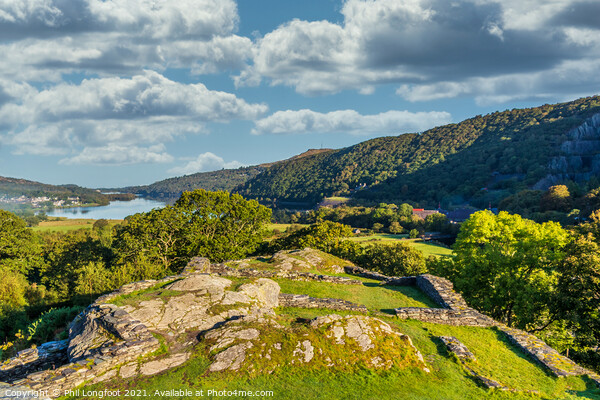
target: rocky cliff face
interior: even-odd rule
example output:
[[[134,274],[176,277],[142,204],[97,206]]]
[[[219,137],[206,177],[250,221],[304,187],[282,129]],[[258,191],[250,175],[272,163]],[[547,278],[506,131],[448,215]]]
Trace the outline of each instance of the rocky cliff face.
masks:
[[[553,185],[568,180],[572,180],[577,182],[588,181],[591,177],[600,175],[600,112],[587,120],[582,124],[568,132],[568,139],[561,144],[560,153],[551,160],[548,166],[549,174],[544,178],[537,182],[533,189],[544,190]]]

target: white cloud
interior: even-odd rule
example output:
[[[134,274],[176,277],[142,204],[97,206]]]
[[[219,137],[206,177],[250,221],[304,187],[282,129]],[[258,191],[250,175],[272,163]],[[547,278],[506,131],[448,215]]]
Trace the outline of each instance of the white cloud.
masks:
[[[38,90],[26,84],[18,85],[0,81],[0,93],[5,93],[9,100],[0,105],[0,129],[6,132],[0,139],[2,143],[13,147],[18,154],[76,154],[67,158],[69,162],[101,164],[113,160],[117,163],[126,163],[123,158],[125,154],[130,162],[166,162],[164,152],[158,152],[149,147],[171,141],[178,136],[205,132],[204,122],[225,122],[235,119],[255,119],[268,110],[264,104],[250,104],[230,93],[209,90],[202,84],[188,85],[172,81],[155,72],[147,71],[142,75],[134,76],[130,79],[116,78],[102,78],[85,80],[78,85],[62,83],[44,90]],[[133,152],[121,152],[122,147],[130,146]]]
[[[408,88],[426,91],[431,87],[442,86],[442,94],[431,94],[428,98],[444,98],[457,96],[469,92],[460,88],[470,80],[509,79],[515,75],[535,77],[539,72],[554,75],[566,72],[565,65],[579,64],[575,69],[584,70],[586,64],[600,60],[600,23],[588,15],[597,15],[598,2],[582,0],[549,0],[541,3],[536,0],[459,0],[450,2],[446,0],[346,0],[342,7],[343,21],[338,24],[327,21],[312,22],[297,20],[284,24],[257,41],[252,64],[236,77],[236,85],[257,85],[265,78],[270,84],[291,86],[301,93],[312,95],[333,93],[348,89],[356,90],[364,94],[372,93],[374,85],[396,83],[400,86],[399,93],[406,93]],[[560,90],[550,82],[540,88],[544,94],[558,97],[569,94],[566,86]],[[595,84],[596,73],[590,72],[584,76],[567,76],[563,79],[583,79]],[[518,96],[534,96],[536,92],[521,90]],[[598,86],[590,86],[586,93],[591,94],[598,90]],[[472,94],[477,95],[476,85],[471,84]],[[405,97],[417,101],[419,95]],[[483,92],[490,99],[495,93]]]
[[[187,175],[199,172],[213,171],[223,169],[232,169],[240,167],[244,165],[237,161],[233,161],[227,162],[222,158],[210,152],[206,152],[201,154],[195,159],[182,166],[169,169],[168,172],[175,175]]]
[[[451,115],[446,112],[426,112],[390,111],[374,115],[362,115],[353,110],[342,110],[325,113],[321,113],[306,109],[295,111],[291,110],[279,111],[255,122],[255,127],[252,131],[253,134],[282,134],[343,132],[357,135],[374,133],[385,134],[397,134],[409,132],[423,131],[433,127],[451,122]]]
[[[60,160],[59,163],[66,165],[86,164],[101,165],[109,165],[114,166],[119,165],[143,163],[165,163],[173,161],[173,157],[165,152],[165,147],[161,144],[149,147],[125,146],[110,144],[111,145],[90,148],[86,147],[78,155]]]
[[[423,85],[403,85],[397,90],[397,94],[410,101],[427,101],[460,96],[473,96],[479,105],[496,104],[511,101],[537,98],[541,99],[558,96],[562,100],[566,101],[575,98],[594,94],[594,88],[600,88],[600,75],[596,74],[600,67],[600,59],[582,63],[573,61],[565,62],[551,70],[529,73],[501,75],[497,77],[481,78],[472,78],[461,81],[449,82],[440,82]]]
[[[3,74],[18,79],[33,79],[41,81],[59,80],[61,74],[73,71],[92,71],[103,75],[125,72],[136,73],[145,68],[158,69],[173,66],[186,68],[193,67],[200,73],[212,72],[225,68],[239,68],[251,54],[252,43],[249,39],[234,35],[239,21],[236,3],[232,0],[76,0],[1,0],[0,5],[0,37],[4,38],[0,46],[0,54],[10,54],[9,59],[0,60]]]
[[[266,106],[259,104],[249,104],[230,93],[209,90],[202,84],[184,84],[172,81],[153,71],[147,71],[142,75],[136,75],[129,79],[115,78],[87,79],[76,85],[63,83],[27,96],[20,101],[7,105],[0,109],[0,120],[33,123],[40,121],[48,122],[69,119],[143,119],[153,116],[188,116],[200,121],[225,121],[236,118],[241,119],[252,119],[266,111]]]

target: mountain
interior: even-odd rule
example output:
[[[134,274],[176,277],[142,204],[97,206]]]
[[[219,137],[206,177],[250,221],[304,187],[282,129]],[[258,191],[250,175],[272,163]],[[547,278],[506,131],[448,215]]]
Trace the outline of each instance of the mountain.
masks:
[[[85,188],[75,185],[52,185],[23,179],[4,177],[0,176],[0,197],[9,198],[17,198],[23,196],[27,198],[46,197],[58,200],[65,200],[71,197],[79,197],[81,203],[87,204],[91,203],[102,204],[108,204],[108,198],[96,190]]]
[[[183,191],[190,191],[200,188],[211,191],[223,190],[228,191],[233,191],[236,187],[240,187],[247,181],[257,176],[274,165],[282,161],[261,164],[256,166],[242,167],[236,169],[224,169],[216,171],[206,172],[202,172],[184,176],[171,178],[156,182],[152,184],[143,186],[134,186],[116,189],[119,191],[139,194],[149,198],[166,199],[177,199]],[[285,161],[298,160],[318,153],[333,151],[330,149],[311,149],[303,153],[295,156]]]
[[[347,148],[310,155],[299,159],[292,159],[276,163],[234,190],[247,197],[276,199],[280,201],[296,201],[314,204],[326,196],[351,194],[356,198],[368,201],[412,201],[426,205],[471,203],[478,206],[497,205],[501,199],[527,188],[542,189],[558,182],[570,180],[584,182],[600,174],[600,116],[593,117],[600,113],[600,95],[566,103],[523,109],[514,109],[471,118],[459,123],[434,128],[422,133],[372,139]]]

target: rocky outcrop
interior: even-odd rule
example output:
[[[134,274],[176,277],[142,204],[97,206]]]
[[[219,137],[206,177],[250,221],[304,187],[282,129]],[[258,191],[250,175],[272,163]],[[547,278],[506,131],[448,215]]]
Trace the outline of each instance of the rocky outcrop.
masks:
[[[234,268],[224,264],[211,264],[210,269],[211,273],[219,276],[230,277],[235,277],[256,278],[260,277],[267,278],[275,278],[299,281],[316,281],[340,284],[362,285],[361,281],[352,279],[345,277],[317,274],[309,272],[296,272],[288,270],[262,270],[245,267]]]
[[[355,368],[366,367],[378,369],[389,369],[394,366],[402,368],[409,366],[416,366],[428,371],[421,355],[413,345],[409,337],[393,330],[387,323],[375,318],[363,316],[341,316],[333,314],[312,319],[307,325],[292,327],[283,327],[272,318],[264,317],[243,318],[229,321],[224,325],[205,334],[205,340],[210,346],[210,352],[214,355],[208,371],[214,372],[243,370],[250,375],[267,372],[289,365],[301,364],[317,368],[335,366],[351,370]],[[348,365],[346,356],[353,354],[355,361],[352,365]]]
[[[126,312],[118,307],[108,304],[90,306],[77,317],[71,325],[69,341],[67,352],[71,362],[58,366],[53,369],[30,373],[13,383],[17,384],[5,390],[20,390],[44,393],[48,396],[55,397],[64,394],[66,390],[72,389],[86,382],[95,383],[108,379],[116,374],[114,368],[121,364],[132,361],[159,348],[159,342],[140,321],[135,320]]]
[[[267,312],[278,306],[280,286],[272,280],[261,278],[252,283],[245,284],[239,287],[237,291],[226,290],[233,283],[229,280],[221,277],[202,274],[193,274],[164,286],[164,290],[177,292],[163,298],[158,296],[149,300],[143,300],[123,306],[123,309],[130,313],[133,317],[142,321],[152,330],[165,334],[178,335],[190,330],[201,331],[207,330],[231,318],[249,314]]]
[[[30,373],[46,369],[52,369],[67,362],[68,358],[67,354],[68,340],[46,342],[38,347],[26,349],[21,351],[14,357],[1,364],[0,365],[0,381],[7,382],[12,382],[25,376]]]
[[[459,360],[468,361],[475,361],[476,359],[473,353],[461,342],[456,338],[452,336],[440,336],[439,338],[446,347],[448,352],[456,356]]]
[[[534,189],[541,190],[545,190],[549,187],[558,183],[572,180],[577,182],[586,181],[592,177],[600,175],[600,114],[595,114],[581,125],[568,132],[568,137],[560,146],[560,152],[550,161],[548,166],[549,174],[534,185]]]

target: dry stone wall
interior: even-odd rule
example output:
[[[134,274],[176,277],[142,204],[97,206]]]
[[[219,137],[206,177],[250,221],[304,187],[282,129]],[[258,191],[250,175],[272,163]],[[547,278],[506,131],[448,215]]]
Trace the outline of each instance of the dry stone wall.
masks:
[[[309,308],[323,308],[341,311],[354,311],[364,313],[368,313],[368,310],[366,306],[339,299],[327,298],[314,298],[307,295],[287,294],[279,294],[279,302],[280,306],[288,307]]]

